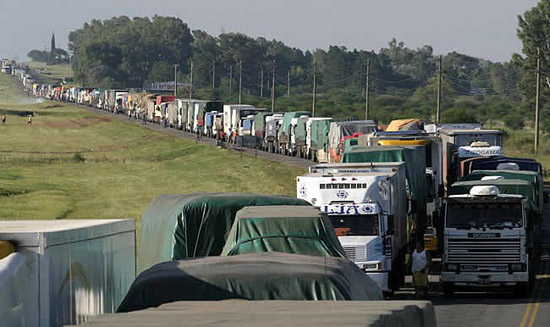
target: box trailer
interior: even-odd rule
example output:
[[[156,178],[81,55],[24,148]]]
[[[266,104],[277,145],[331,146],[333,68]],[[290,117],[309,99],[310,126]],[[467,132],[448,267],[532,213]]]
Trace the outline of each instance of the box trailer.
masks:
[[[4,284],[10,282],[20,285],[23,280],[26,289],[15,292],[21,301],[5,303],[1,301],[2,312],[6,312],[6,306],[13,305],[12,315],[22,310],[22,318],[16,326],[60,327],[69,324],[79,324],[99,315],[114,312],[121,303],[136,275],[135,244],[136,244],[135,223],[133,219],[111,220],[0,221],[0,240],[8,241],[16,245],[15,257],[24,263],[15,271],[8,270],[17,268],[9,265],[0,271],[0,289],[4,289]],[[11,275],[12,279],[4,277]],[[5,317],[0,317],[4,321]]]

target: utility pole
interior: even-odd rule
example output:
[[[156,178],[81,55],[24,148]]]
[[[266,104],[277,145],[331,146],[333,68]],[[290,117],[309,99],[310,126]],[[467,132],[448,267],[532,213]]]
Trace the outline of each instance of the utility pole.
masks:
[[[239,104],[242,104],[242,60],[240,60],[239,63]]]
[[[231,97],[232,93],[232,77],[233,69],[233,65],[230,66],[229,79],[229,94]]]
[[[290,97],[290,78],[291,78],[290,74],[290,70],[289,68],[287,75],[287,97]]]
[[[275,82],[276,66],[276,62],[277,61],[273,60],[272,65],[272,81],[271,96],[272,98],[271,110],[272,114],[275,110]]]
[[[212,63],[212,89],[215,89],[215,70],[216,68],[215,64],[215,60],[213,60]]]
[[[537,48],[537,60],[536,83],[536,95],[535,104],[536,108],[535,117],[535,141],[534,145],[535,149],[535,156],[536,158],[538,154],[539,142],[539,128],[540,124],[539,120],[540,114],[540,48]]]
[[[370,60],[371,59],[367,60],[366,75],[366,81],[365,100],[365,119],[368,120],[369,118],[369,111],[370,91]]]
[[[442,80],[442,55],[440,55],[439,60],[439,68],[438,87],[437,98],[436,117],[436,123],[439,123],[440,119],[441,101]]]
[[[316,101],[316,76],[317,64],[315,61],[313,69],[313,88],[312,95],[313,93],[312,106],[312,117],[315,117]]]
[[[261,79],[260,86],[260,98],[263,98],[263,94],[264,78],[264,69],[261,69],[260,76],[260,81]]]
[[[177,96],[177,70],[178,64],[174,64],[174,96],[178,97]]]
[[[190,68],[190,83],[189,94],[189,98],[192,99],[193,97],[193,62],[191,59]]]

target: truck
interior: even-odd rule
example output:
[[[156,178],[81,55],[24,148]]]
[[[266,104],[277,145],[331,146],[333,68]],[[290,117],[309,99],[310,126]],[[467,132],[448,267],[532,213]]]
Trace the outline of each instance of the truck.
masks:
[[[289,154],[297,157],[304,158],[306,154],[306,124],[309,119],[309,115],[304,115],[292,119],[291,122],[290,147]]]
[[[428,187],[426,176],[426,168],[425,164],[426,152],[424,146],[382,146],[362,147],[358,146],[342,155],[342,163],[368,163],[391,162],[405,162],[405,169],[408,188],[407,194],[410,202],[409,207],[411,208],[408,222],[409,234],[414,237],[421,236],[427,226],[427,207]]]
[[[12,74],[13,65],[13,61],[10,59],[2,59],[1,62],[1,66],[0,68],[2,73],[10,75],[11,74]]]
[[[348,258],[352,261],[377,283],[384,292],[390,293],[398,289],[404,282],[405,269],[404,265],[408,239],[407,228],[407,214],[408,210],[405,163],[371,163],[357,164],[335,164],[310,167],[310,173],[297,177],[297,190],[298,198],[305,200],[328,215]]]
[[[438,237],[442,238],[442,222],[440,217],[441,213],[444,190],[442,174],[442,143],[440,138],[434,133],[428,133],[423,130],[406,130],[408,131],[384,132],[376,132],[370,135],[362,135],[358,137],[359,145],[363,145],[367,142],[369,146],[421,146],[425,148],[426,156],[425,155],[426,177],[428,182],[427,207],[427,224],[430,236],[425,238],[425,242],[429,251],[436,252],[439,250],[438,245]],[[414,124],[416,120],[410,120],[392,121],[389,127],[395,122],[410,122],[410,124]]]
[[[255,136],[257,144],[259,145],[260,149],[264,150],[265,152],[267,149],[267,145],[265,142],[265,136],[266,122],[268,118],[274,115],[274,113],[263,111],[265,112],[260,112],[255,115],[254,122],[254,126],[252,135]]]
[[[286,155],[292,155],[291,144],[291,124],[293,119],[298,118],[304,116],[310,116],[309,112],[305,111],[296,111],[292,112],[284,112],[282,123],[279,128],[277,137],[278,143],[278,147],[277,152]]]
[[[369,134],[377,130],[377,124],[371,120],[363,120],[361,121],[332,122],[331,123],[329,133],[329,153],[330,155],[329,160],[336,163],[340,162],[342,157],[344,142],[347,137],[354,135]]]
[[[328,135],[332,118],[324,117],[310,117],[306,123],[306,158],[314,161],[315,162],[324,163],[328,162]]]
[[[197,133],[204,132],[205,126],[205,114],[213,111],[218,112],[223,110],[223,103],[218,101],[198,101],[194,103],[194,116],[192,132]]]
[[[505,179],[492,177],[477,181],[455,182],[450,189],[450,194],[444,201],[445,210],[444,253],[442,262],[441,281],[444,294],[451,297],[457,289],[493,289],[512,288],[517,295],[527,296],[534,282],[533,266],[535,261],[540,220],[536,212],[534,203],[536,186],[532,183],[524,180]]]
[[[241,117],[246,116],[253,113],[252,111],[255,107],[251,105],[241,104],[229,104],[223,106],[223,115],[224,113],[223,122],[223,132],[227,141],[229,141],[232,134],[237,132],[237,127]]]
[[[443,172],[442,176],[445,189],[446,189],[455,182],[459,180],[461,175],[460,170],[462,161],[470,158],[479,157],[502,156],[502,131],[498,130],[468,129],[449,129],[441,128],[438,134],[442,141],[442,168]]]
[[[283,114],[275,114],[266,118],[265,134],[264,139],[264,146],[268,152],[275,153],[278,148],[278,131],[282,123],[283,119]]]

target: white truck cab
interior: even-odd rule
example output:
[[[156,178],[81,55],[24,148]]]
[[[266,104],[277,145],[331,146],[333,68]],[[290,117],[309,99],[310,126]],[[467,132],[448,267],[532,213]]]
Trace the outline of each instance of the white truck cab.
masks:
[[[310,167],[310,173],[297,178],[297,189],[298,197],[307,201],[328,214],[340,241],[349,259],[376,281],[385,292],[395,291],[404,281],[404,271],[403,267],[407,240],[407,200],[405,176],[405,167],[403,163],[384,163],[379,165],[373,164],[329,164]]]
[[[445,219],[443,268],[441,274],[441,281],[445,295],[451,295],[459,287],[467,289],[513,287],[524,295],[529,289],[532,282],[532,269],[528,251],[530,239],[527,226],[529,217],[527,200],[520,195],[506,194],[499,194],[499,189],[495,186],[473,186],[469,194],[449,196],[445,202]]]

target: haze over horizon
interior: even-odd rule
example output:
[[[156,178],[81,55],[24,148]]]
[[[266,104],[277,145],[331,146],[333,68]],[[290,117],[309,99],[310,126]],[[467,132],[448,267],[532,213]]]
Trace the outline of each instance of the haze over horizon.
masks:
[[[404,42],[407,47],[414,48],[431,45],[437,55],[453,51],[494,61],[508,61],[514,52],[521,52],[521,43],[516,35],[518,16],[537,4],[537,0],[518,1],[508,0],[464,0],[459,2],[450,0],[425,0],[421,2],[398,0],[372,3],[358,0],[279,0],[267,3],[250,0],[235,0],[231,2],[208,0],[200,2],[185,0],[160,0],[144,3],[128,0],[95,0],[91,2],[60,0],[50,0],[47,4],[40,0],[4,0],[3,10],[0,14],[0,56],[26,61],[26,54],[33,49],[49,49],[51,33],[55,33],[58,47],[67,49],[67,34],[93,19],[106,19],[115,16],[150,16],[158,15],[179,17],[193,29],[201,29],[214,36],[224,32],[238,32],[254,37],[279,40],[290,46],[306,50],[327,49],[329,45],[345,46],[349,49],[378,50],[383,47],[393,38]]]

